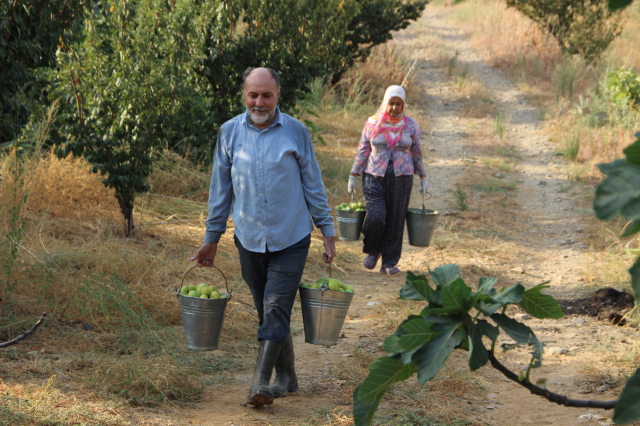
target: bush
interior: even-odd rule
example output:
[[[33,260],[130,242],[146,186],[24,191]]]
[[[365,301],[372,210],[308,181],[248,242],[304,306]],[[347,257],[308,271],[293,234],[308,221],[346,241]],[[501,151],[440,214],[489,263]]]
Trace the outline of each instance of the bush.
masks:
[[[544,30],[554,36],[562,50],[567,53],[580,55],[589,61],[597,60],[610,44],[622,31],[622,17],[619,11],[609,11],[607,0],[506,0],[508,6],[516,8],[539,25]]]
[[[640,99],[640,77],[634,70],[623,68],[616,68],[607,75],[606,86],[608,91],[611,95],[613,102],[622,107],[631,106],[637,106]]]

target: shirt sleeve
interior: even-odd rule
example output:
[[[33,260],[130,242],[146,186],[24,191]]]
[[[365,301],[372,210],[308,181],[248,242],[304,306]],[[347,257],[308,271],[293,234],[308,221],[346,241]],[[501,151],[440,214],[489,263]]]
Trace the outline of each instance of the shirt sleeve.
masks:
[[[304,128],[301,154],[298,158],[301,178],[305,199],[315,226],[321,230],[324,237],[335,236],[335,230],[331,213],[323,183],[320,169],[314,151],[310,133],[306,127]]]
[[[414,120],[414,132],[412,132],[411,137],[412,140],[411,151],[413,157],[414,169],[415,174],[422,176],[426,175],[426,172],[423,160],[423,157],[421,145],[421,133],[420,128]]]
[[[218,244],[222,234],[226,231],[227,223],[231,208],[233,196],[232,180],[231,175],[231,163],[226,144],[223,132],[219,132],[218,139],[213,160],[212,173],[209,193],[208,210],[208,217],[206,221],[206,228],[204,242],[207,243]]]
[[[368,158],[371,153],[370,132],[366,127],[363,130],[362,136],[359,144],[358,149],[351,172],[351,174],[362,175],[364,171]]]

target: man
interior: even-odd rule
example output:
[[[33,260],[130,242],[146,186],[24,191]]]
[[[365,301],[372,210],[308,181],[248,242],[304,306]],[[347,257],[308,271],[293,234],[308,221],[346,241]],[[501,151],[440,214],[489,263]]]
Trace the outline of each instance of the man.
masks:
[[[258,339],[260,343],[258,355],[247,403],[254,406],[271,405],[275,397],[280,397],[298,389],[294,365],[293,343],[289,325],[293,305],[308,253],[313,222],[321,231],[324,237],[324,260],[331,263],[336,254],[334,227],[309,131],[300,121],[280,112],[277,105],[280,93],[279,74],[273,70],[264,68],[246,70],[243,80],[243,90],[247,111],[225,123],[220,129],[213,162],[209,199],[209,211],[204,242],[191,260],[196,260],[199,266],[213,266],[219,239],[225,231],[230,209],[235,226],[234,239],[239,254],[243,278],[250,288],[259,318]],[[273,386],[268,384],[275,365],[276,376]]]

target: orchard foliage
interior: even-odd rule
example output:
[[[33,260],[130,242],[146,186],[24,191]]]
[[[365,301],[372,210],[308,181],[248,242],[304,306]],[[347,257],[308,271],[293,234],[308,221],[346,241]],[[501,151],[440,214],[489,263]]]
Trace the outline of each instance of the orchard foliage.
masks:
[[[406,284],[400,291],[400,299],[425,301],[428,305],[417,315],[411,315],[399,325],[396,331],[384,340],[383,347],[390,355],[373,360],[369,368],[369,374],[353,394],[354,402],[353,413],[356,426],[370,425],[383,397],[393,384],[410,378],[415,374],[420,385],[432,380],[444,364],[449,355],[456,349],[468,351],[468,363],[471,371],[477,370],[488,363],[535,394],[554,402],[570,406],[585,406],[605,408],[617,407],[614,419],[622,423],[640,420],[640,372],[630,379],[620,397],[620,401],[617,406],[615,401],[575,401],[547,390],[530,382],[530,370],[542,365],[543,344],[529,327],[505,314],[508,305],[515,304],[534,317],[555,319],[563,317],[563,313],[557,301],[553,297],[542,293],[548,283],[542,283],[527,290],[519,283],[509,288],[505,287],[498,291],[493,287],[498,280],[490,278],[481,278],[476,292],[461,279],[458,265],[448,263],[430,272],[435,289],[426,276],[407,273]],[[508,370],[495,357],[495,346],[501,332],[505,333],[519,345],[529,347],[531,358],[528,368],[517,374]]]
[[[557,41],[561,49],[566,53],[579,55],[590,61],[597,60],[611,43],[622,31],[622,17],[619,11],[610,9],[608,0],[505,0],[508,6],[516,8],[539,25],[545,31],[551,34]],[[611,0],[612,3],[623,3],[616,0]]]
[[[82,7],[85,2],[81,0],[2,0],[0,4],[0,144],[13,140],[19,135],[30,117],[30,110],[33,103],[38,103],[46,99],[43,93],[46,82],[37,74],[40,70],[56,66],[55,54],[58,46],[73,39],[73,33],[77,30]]]
[[[184,123],[193,117],[205,119],[205,109],[201,104],[194,72],[194,59],[191,53],[192,22],[197,18],[197,9],[192,8],[189,1],[140,0],[97,4],[90,10],[82,43],[62,46],[58,53],[58,69],[55,76],[53,97],[61,97],[63,106],[60,116],[60,131],[69,141],[56,151],[61,156],[72,154],[85,157],[91,164],[91,171],[106,176],[102,183],[113,189],[127,224],[127,236],[133,231],[133,203],[137,193],[148,191],[146,181],[160,148],[170,140],[183,136]]]

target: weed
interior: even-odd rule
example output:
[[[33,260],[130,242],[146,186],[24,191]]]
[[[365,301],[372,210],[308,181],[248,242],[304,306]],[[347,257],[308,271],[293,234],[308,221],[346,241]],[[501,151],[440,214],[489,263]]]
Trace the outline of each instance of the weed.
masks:
[[[456,62],[459,55],[459,51],[456,51],[453,57],[450,58],[448,62],[447,73],[449,78],[451,78],[453,74],[453,72],[456,66]]]
[[[567,158],[573,161],[577,159],[579,153],[580,147],[580,133],[577,129],[576,131],[569,133],[565,140],[564,145],[563,155]]]
[[[481,192],[498,193],[503,193],[508,190],[512,190],[516,188],[517,184],[514,180],[505,185],[504,183],[497,181],[493,179],[485,179],[483,182],[474,184],[471,186],[473,190]]]
[[[458,83],[458,90],[461,91],[468,81],[468,68],[469,70],[468,64],[466,64],[463,70],[459,73],[458,78],[457,85]]]
[[[508,172],[512,172],[516,170],[516,164],[513,160],[501,158],[482,157],[481,161],[487,168],[492,169],[496,169],[502,171]]]
[[[501,112],[496,116],[495,121],[495,125],[498,136],[500,140],[500,141],[504,141],[504,120],[503,113]]]
[[[461,211],[466,211],[469,207],[466,201],[468,197],[467,193],[465,192],[461,189],[459,184],[457,184],[457,189],[453,194],[457,204],[457,208]]]
[[[582,180],[587,173],[589,169],[588,165],[582,164],[569,164],[567,171],[567,177],[569,181],[573,182],[577,182]]]

